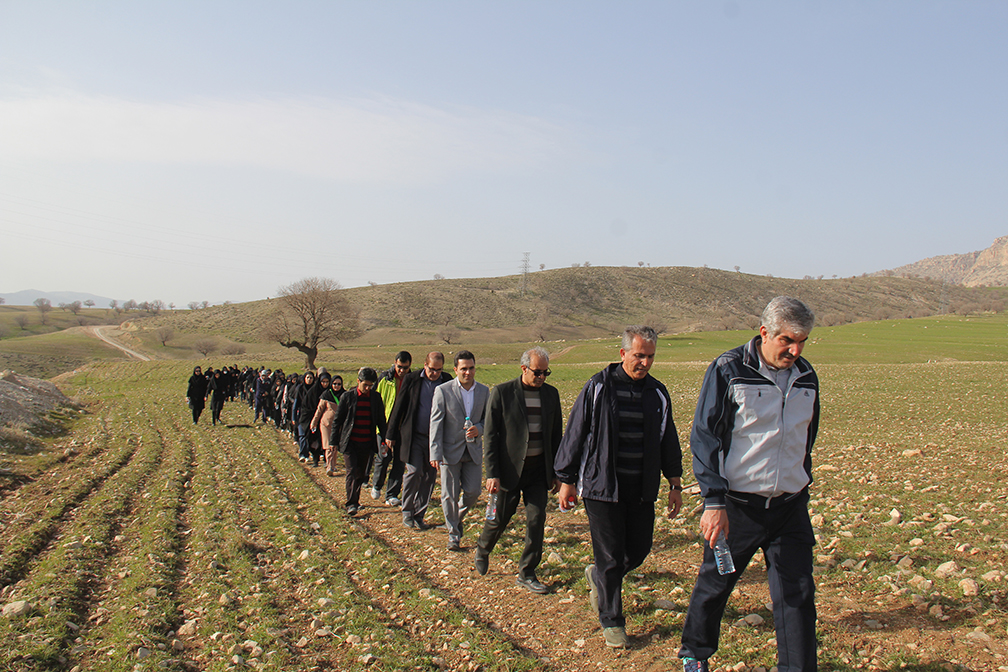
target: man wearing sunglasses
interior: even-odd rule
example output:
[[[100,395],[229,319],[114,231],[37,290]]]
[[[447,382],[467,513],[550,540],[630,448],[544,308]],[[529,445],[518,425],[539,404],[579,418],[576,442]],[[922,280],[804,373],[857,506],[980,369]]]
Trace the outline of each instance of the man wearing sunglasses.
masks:
[[[549,590],[535,575],[542,557],[548,490],[555,492],[559,486],[553,471],[553,459],[562,436],[562,413],[558,390],[545,382],[550,373],[548,352],[539,346],[522,353],[520,377],[497,385],[491,390],[487,404],[484,443],[487,492],[497,496],[496,514],[488,516],[477,544],[474,565],[479,575],[485,575],[489,567],[488,557],[517,509],[520,499],[524,497],[526,512],[526,530],[525,545],[518,567],[517,584],[534,593],[543,594]]]

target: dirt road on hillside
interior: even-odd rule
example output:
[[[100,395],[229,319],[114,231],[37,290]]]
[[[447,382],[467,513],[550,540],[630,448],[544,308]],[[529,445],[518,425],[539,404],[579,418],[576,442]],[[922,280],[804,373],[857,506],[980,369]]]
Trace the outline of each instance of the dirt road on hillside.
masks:
[[[151,361],[152,358],[129,348],[114,340],[105,334],[104,330],[111,328],[106,326],[93,326],[87,330],[103,342],[121,351],[131,358],[143,361]]]

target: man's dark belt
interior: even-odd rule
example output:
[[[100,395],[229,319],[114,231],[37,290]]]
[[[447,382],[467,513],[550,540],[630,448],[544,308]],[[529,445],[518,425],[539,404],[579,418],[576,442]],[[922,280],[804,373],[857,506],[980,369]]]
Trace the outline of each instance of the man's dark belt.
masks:
[[[769,509],[778,507],[786,504],[806,491],[806,489],[796,493],[786,493],[770,498],[764,497],[756,494],[733,491],[728,491],[725,498],[730,499],[736,503],[758,508]]]

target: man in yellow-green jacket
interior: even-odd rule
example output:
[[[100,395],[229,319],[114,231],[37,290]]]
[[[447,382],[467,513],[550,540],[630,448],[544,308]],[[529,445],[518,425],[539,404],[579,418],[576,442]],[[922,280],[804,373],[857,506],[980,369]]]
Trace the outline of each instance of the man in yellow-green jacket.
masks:
[[[387,485],[385,503],[391,506],[401,506],[400,498],[404,469],[404,465],[396,450],[389,450],[380,442],[379,455],[374,465],[371,493],[372,498],[376,500],[380,499],[383,486]],[[403,379],[411,370],[412,357],[408,351],[400,351],[395,358],[394,366],[387,370],[380,376],[376,389],[383,400],[387,419],[393,408],[396,396]]]

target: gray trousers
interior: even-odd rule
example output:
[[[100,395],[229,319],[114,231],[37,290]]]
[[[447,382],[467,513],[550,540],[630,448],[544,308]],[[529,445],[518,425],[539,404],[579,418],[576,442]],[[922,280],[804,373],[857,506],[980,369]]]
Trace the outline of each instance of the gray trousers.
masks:
[[[473,461],[467,450],[460,461],[454,464],[441,464],[442,507],[448,529],[449,541],[460,541],[463,533],[462,522],[470,508],[476,503],[480,493],[482,482],[482,464]]]
[[[413,434],[408,461],[404,466],[404,472],[401,503],[404,521],[411,520],[422,522],[428,508],[438,472],[430,464],[429,437]]]

